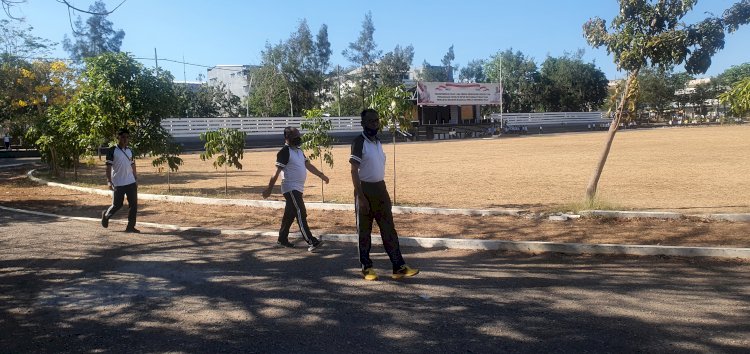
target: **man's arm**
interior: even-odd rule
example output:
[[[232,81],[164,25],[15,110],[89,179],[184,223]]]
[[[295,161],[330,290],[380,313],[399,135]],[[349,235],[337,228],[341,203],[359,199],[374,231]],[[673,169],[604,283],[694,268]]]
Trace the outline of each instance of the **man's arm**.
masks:
[[[359,205],[359,209],[361,214],[369,214],[369,205],[365,196],[361,189],[361,182],[359,176],[359,164],[351,163],[351,176],[353,184],[354,190],[354,197],[357,201]]]
[[[262,195],[264,199],[268,198],[270,195],[275,184],[282,169],[281,167],[277,167],[277,169],[275,173],[271,178],[268,185],[267,189],[262,192]]]
[[[106,174],[107,182],[109,189],[113,190],[114,189],[112,183],[112,166],[111,164],[107,164],[106,167]]]
[[[309,160],[305,160],[305,165],[308,171],[309,171],[314,175],[320,178],[327,184],[329,183],[329,179],[325,174],[318,170],[315,166],[311,164]]]
[[[136,181],[136,183],[138,178],[137,176],[137,172],[135,160],[131,162],[132,170],[134,178]]]

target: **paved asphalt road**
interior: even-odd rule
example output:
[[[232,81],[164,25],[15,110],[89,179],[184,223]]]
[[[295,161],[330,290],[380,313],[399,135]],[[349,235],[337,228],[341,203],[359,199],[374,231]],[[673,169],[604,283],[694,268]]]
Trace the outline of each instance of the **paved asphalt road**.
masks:
[[[272,239],[146,230],[140,236],[122,233],[123,224],[112,224],[106,231],[95,223],[31,216],[0,211],[0,352],[146,352],[349,353],[648,352],[748,352],[750,348],[750,263],[693,261],[688,259],[545,255],[404,248],[407,261],[423,270],[417,277],[398,281],[382,276],[379,282],[367,282],[359,278],[355,244],[329,243],[316,255],[302,249],[275,249]],[[382,274],[388,268],[387,256],[377,247],[374,259]]]

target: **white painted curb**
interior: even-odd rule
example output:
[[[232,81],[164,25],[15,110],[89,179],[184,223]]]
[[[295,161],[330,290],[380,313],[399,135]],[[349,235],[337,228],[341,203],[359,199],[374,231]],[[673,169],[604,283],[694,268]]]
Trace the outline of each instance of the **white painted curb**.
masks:
[[[750,214],[745,214],[739,213],[733,214],[729,213],[707,214],[683,214],[672,212],[659,212],[637,211],[619,211],[597,210],[583,210],[579,214],[589,217],[626,218],[646,218],[669,219],[678,219],[691,217],[710,220],[740,222],[750,222]]]
[[[230,205],[278,209],[285,209],[285,202],[281,201],[250,200],[236,199],[227,199],[181,196],[149,194],[139,194],[138,198],[144,200],[153,200],[180,203],[184,203],[210,205]],[[395,214],[406,214],[413,213],[417,214],[446,215],[490,216],[503,215],[518,216],[525,210],[517,209],[448,209],[437,208],[393,206],[391,211]],[[65,184],[47,181],[32,175],[37,170],[32,170],[27,173],[28,178],[40,184],[93,194],[111,196],[112,192],[107,190],[74,186]],[[306,204],[306,210],[343,211],[349,211],[354,212],[354,204],[342,204],[311,202]]]
[[[412,237],[399,237],[400,245],[427,248],[439,248],[481,250],[499,250],[516,251],[528,253],[537,253],[554,252],[572,254],[636,255],[641,256],[655,256],[704,257],[750,259],[750,248],[694,247],[672,246],[601,244],[560,243],[533,241],[513,241]],[[163,224],[138,222],[137,226],[180,231],[192,231],[212,233],[219,235],[236,235],[270,237],[276,238],[279,234],[275,231],[243,230],[227,230],[197,227],[184,227]],[[98,218],[62,216],[53,214],[12,208],[0,206],[0,209],[14,212],[65,219],[93,222],[101,222]],[[328,241],[354,243],[358,243],[358,236],[353,234],[321,234],[320,238]],[[110,220],[111,223],[127,224],[126,220]],[[373,237],[373,244],[383,244],[379,238]],[[301,238],[300,233],[292,233],[296,237]]]

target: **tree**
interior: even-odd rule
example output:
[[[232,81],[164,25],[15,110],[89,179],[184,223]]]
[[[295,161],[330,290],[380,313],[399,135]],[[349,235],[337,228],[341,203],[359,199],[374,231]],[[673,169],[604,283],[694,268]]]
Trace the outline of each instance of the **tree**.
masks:
[[[454,45],[451,45],[441,61],[446,74],[445,75],[448,80],[445,81],[453,81],[454,73],[456,69],[453,65],[453,61],[455,60],[454,49]]]
[[[382,86],[395,87],[402,84],[405,77],[407,76],[413,60],[414,54],[414,49],[412,44],[402,48],[400,45],[396,45],[393,51],[386,53],[378,64],[380,83]]]
[[[320,158],[321,171],[322,171],[324,162],[331,168],[333,167],[333,158],[332,145],[335,141],[329,133],[332,128],[331,121],[323,117],[323,111],[319,109],[305,110],[304,119],[300,127],[305,132],[303,139],[302,150],[312,151],[309,157],[312,161]],[[325,202],[324,193],[324,184],[321,182],[321,194],[322,202]]]
[[[645,68],[640,71],[638,79],[640,88],[638,96],[636,100],[639,111],[643,111],[647,114],[654,110],[660,118],[664,118],[664,113],[672,107],[672,103],[676,100],[676,91],[685,87],[675,87],[673,77],[669,69],[662,68]]]
[[[67,105],[51,113],[50,120],[59,124],[42,124],[36,127],[34,134],[41,150],[59,147],[61,145],[50,145],[50,141],[64,145],[67,141],[58,141],[62,137],[73,143],[75,149],[66,149],[60,148],[56,151],[48,151],[47,157],[59,156],[50,160],[52,164],[68,159],[77,164],[81,151],[97,148],[103,143],[108,142],[113,143],[117,130],[124,127],[131,131],[133,152],[140,156],[148,155],[157,158],[151,162],[156,166],[166,162],[172,170],[176,170],[182,161],[176,156],[171,137],[160,124],[162,119],[172,115],[177,100],[172,85],[173,77],[167,72],[154,73],[125,53],[106,53],[99,56],[85,59],[85,67],[75,93]],[[72,156],[61,156],[62,152],[75,154]],[[59,132],[58,126],[68,130]]]
[[[204,161],[211,158],[215,155],[218,155],[212,165],[217,169],[224,166],[225,170],[225,194],[228,194],[228,167],[232,166],[242,170],[242,163],[243,153],[245,146],[246,133],[235,129],[220,128],[219,130],[206,132],[200,134],[200,139],[205,142],[205,151],[200,154],[200,158]]]
[[[7,20],[0,20],[0,48],[5,59],[12,57],[30,57],[47,55],[56,44],[46,39],[32,35],[33,27],[29,26],[21,29],[14,24]]]
[[[414,117],[414,106],[412,100],[412,95],[402,85],[395,87],[380,87],[371,98],[370,107],[376,110],[379,114],[381,127],[389,127],[393,137],[393,147],[394,151],[393,160],[394,166],[393,201],[396,202],[396,134],[408,130]]]
[[[73,34],[74,42],[66,36],[64,37],[63,44],[64,49],[70,53],[72,59],[77,62],[81,62],[85,58],[90,57],[94,57],[107,52],[119,52],[125,33],[123,30],[114,30],[112,22],[107,19],[107,15],[102,14],[107,13],[106,6],[102,1],[97,1],[89,7],[89,11],[94,14],[89,17],[84,25],[80,17],[76,20]]]
[[[723,17],[710,16],[694,24],[685,24],[682,19],[691,11],[697,0],[677,0],[645,1],[619,0],[620,11],[613,21],[609,33],[605,21],[597,17],[589,20],[583,26],[584,34],[589,44],[594,48],[605,47],[619,69],[627,71],[628,75],[620,102],[606,138],[605,145],[586,191],[586,198],[589,202],[593,201],[597,190],[597,186],[616,132],[620,123],[630,118],[632,113],[628,108],[634,106],[631,102],[637,98],[638,86],[637,80],[640,70],[649,65],[665,68],[684,63],[686,71],[691,74],[705,73],[711,63],[711,57],[724,46],[725,31],[733,32],[741,25],[750,21],[750,0],[742,0],[724,12]]]
[[[285,78],[278,72],[276,67],[269,63],[265,63],[254,75],[254,87],[249,97],[251,113],[256,116],[266,117],[273,116],[286,116],[290,111],[290,104],[287,84]]]
[[[539,105],[539,85],[541,78],[536,65],[533,59],[525,57],[523,53],[519,51],[513,52],[511,48],[491,56],[489,61],[485,64],[484,71],[488,79],[492,82],[500,82],[503,86],[503,108],[505,112],[532,112],[535,107]]]
[[[750,77],[746,77],[740,81],[736,82],[730,90],[720,95],[719,99],[722,104],[729,104],[731,107],[731,111],[735,116],[740,117],[750,113]]]
[[[547,111],[565,111],[570,112],[591,111],[601,106],[606,98],[608,81],[605,74],[592,63],[584,63],[582,59],[583,52],[580,51],[574,55],[566,54],[559,58],[549,57],[541,64],[541,84],[542,100],[541,105]]]
[[[374,90],[376,84],[375,75],[377,68],[375,64],[383,52],[378,49],[373,37],[375,29],[372,19],[372,13],[368,12],[365,16],[359,36],[357,41],[349,43],[348,48],[343,51],[342,55],[350,61],[358,66],[360,72],[358,76],[361,101],[364,107],[365,98],[369,96]]]
[[[461,82],[482,83],[487,81],[487,78],[484,72],[485,61],[481,59],[469,61],[466,67],[462,68],[459,73],[459,81]]]
[[[61,101],[56,99],[66,91],[73,88],[69,84],[71,75],[64,63],[59,62],[30,61],[25,58],[46,55],[56,44],[45,39],[33,35],[33,28],[29,26],[24,27],[15,22],[0,19],[0,122],[5,128],[10,130],[12,136],[20,136],[34,120],[43,119],[47,107],[52,104]],[[63,80],[54,82],[52,80]]]
[[[738,82],[750,77],[750,62],[737,65],[733,66],[727,69],[722,73],[716,77],[718,84],[724,86],[728,88],[732,86]]]

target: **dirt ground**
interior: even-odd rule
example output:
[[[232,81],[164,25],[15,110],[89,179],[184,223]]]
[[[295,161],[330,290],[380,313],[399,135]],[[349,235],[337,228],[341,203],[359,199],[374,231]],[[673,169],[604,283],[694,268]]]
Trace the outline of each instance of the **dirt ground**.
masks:
[[[560,222],[505,216],[482,217],[405,214],[395,214],[395,223],[401,236],[444,237],[509,240],[596,243],[642,244],[661,245],[750,247],[750,223],[740,223],[692,220],[627,220],[585,219],[574,221]],[[278,229],[281,210],[228,206],[210,206],[141,200],[139,204],[139,221],[175,224],[182,226],[262,230],[273,231]],[[72,216],[98,217],[111,201],[108,197],[88,194],[57,188],[37,185],[23,176],[24,169],[0,170],[0,205]],[[355,233],[354,215],[350,212],[324,211],[310,210],[308,215],[314,234],[339,233]],[[126,207],[115,218],[126,218]],[[124,227],[113,223],[111,228]]]
[[[518,208],[540,211],[575,209],[582,199],[588,181],[605,139],[605,132],[582,133],[518,137],[484,140],[480,139],[398,144],[396,152],[397,166],[395,204],[441,207]],[[618,132],[599,186],[599,195],[604,208],[651,210],[667,210],[689,213],[750,212],[750,126],[645,129]],[[274,170],[276,149],[245,151],[242,170],[230,169],[228,173],[229,198],[258,199]],[[185,154],[185,163],[178,172],[170,174],[171,194],[224,197],[224,171],[214,169],[210,161],[201,161],[197,154]],[[322,168],[332,181],[325,188],[326,201],[352,203],[348,160],[349,146],[334,147],[334,168]],[[138,161],[141,192],[167,194],[167,174],[150,165],[148,158]],[[93,159],[94,166],[83,171],[80,183],[104,188],[104,169],[102,160]],[[305,192],[307,201],[321,201],[321,182],[309,174]],[[386,182],[393,196],[393,145],[384,145],[387,157]],[[283,200],[278,190],[272,198]]]

